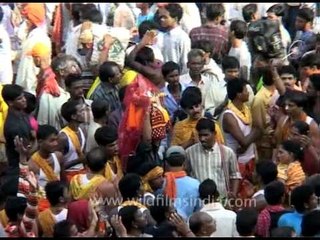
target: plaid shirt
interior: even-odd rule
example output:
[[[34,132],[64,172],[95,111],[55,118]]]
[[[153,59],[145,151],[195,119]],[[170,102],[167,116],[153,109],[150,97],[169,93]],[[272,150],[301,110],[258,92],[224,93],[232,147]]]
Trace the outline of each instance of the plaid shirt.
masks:
[[[198,27],[191,30],[189,35],[190,35],[191,40],[192,44],[197,41],[202,40],[207,40],[211,41],[214,45],[214,47],[213,58],[219,61],[219,62],[222,60],[223,56],[227,55],[228,51],[228,29],[225,27],[221,25],[203,25],[205,26]]]
[[[269,206],[269,205],[263,210],[262,210],[258,217],[256,228],[256,233],[261,237],[269,237],[269,230],[271,223],[271,217],[269,213],[270,212],[279,212],[285,210],[285,208],[281,205]]]
[[[118,93],[118,87],[115,87],[113,86],[109,83],[105,83],[101,82],[94,91],[90,97],[91,100],[100,100],[100,101],[104,100],[108,102],[110,106],[110,110],[111,112],[119,108],[121,108],[121,105]]]

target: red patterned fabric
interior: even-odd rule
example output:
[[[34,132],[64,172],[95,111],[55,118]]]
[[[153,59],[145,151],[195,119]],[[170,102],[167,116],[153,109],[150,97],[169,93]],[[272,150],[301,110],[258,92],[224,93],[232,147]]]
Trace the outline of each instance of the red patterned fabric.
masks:
[[[261,212],[258,217],[258,219],[256,227],[256,232],[258,236],[263,237],[268,237],[269,235],[269,230],[271,222],[271,217],[269,213],[269,211],[272,212],[279,212],[284,210],[285,208],[281,205],[277,205],[273,206],[268,206],[263,210]]]

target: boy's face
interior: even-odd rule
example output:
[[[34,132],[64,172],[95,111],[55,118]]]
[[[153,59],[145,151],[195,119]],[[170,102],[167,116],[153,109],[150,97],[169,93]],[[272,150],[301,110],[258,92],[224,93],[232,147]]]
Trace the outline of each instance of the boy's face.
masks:
[[[202,115],[203,108],[201,104],[202,103],[195,105],[189,108],[185,109],[185,111],[190,118],[194,120],[200,119]]]
[[[295,22],[295,23],[296,30],[303,30],[305,27],[307,23],[308,22],[304,19],[297,16]]]
[[[179,85],[179,78],[180,74],[178,70],[177,69],[173,71],[168,74],[165,78],[165,79],[168,83],[168,84],[172,86],[176,86]]]
[[[280,77],[283,82],[285,86],[286,87],[290,89],[293,89],[296,82],[296,79],[294,75],[289,73],[284,73],[283,75],[282,73]]]
[[[228,80],[231,80],[239,77],[240,75],[240,69],[238,68],[227,68],[229,69],[225,69],[224,74],[225,74],[225,78]]]
[[[21,95],[17,97],[14,101],[10,102],[10,104],[9,105],[14,108],[19,110],[23,110],[26,109],[27,105],[27,101],[23,92]]]

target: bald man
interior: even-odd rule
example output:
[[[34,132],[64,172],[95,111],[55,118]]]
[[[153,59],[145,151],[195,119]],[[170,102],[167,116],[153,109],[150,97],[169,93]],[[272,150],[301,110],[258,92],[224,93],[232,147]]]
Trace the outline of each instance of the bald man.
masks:
[[[192,214],[189,220],[189,225],[190,229],[196,236],[203,237],[209,237],[213,233],[216,231],[216,222],[208,213],[204,212],[196,212]]]

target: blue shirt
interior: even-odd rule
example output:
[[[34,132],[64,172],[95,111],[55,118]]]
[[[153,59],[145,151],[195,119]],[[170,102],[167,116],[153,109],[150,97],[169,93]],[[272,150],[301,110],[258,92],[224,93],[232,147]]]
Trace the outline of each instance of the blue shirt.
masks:
[[[146,15],[141,15],[140,13],[137,19],[137,26],[139,26],[142,22],[147,21],[153,21],[154,17],[154,14],[151,12],[150,12]]]
[[[304,214],[299,213],[296,211],[292,213],[288,213],[284,214],[279,218],[278,223],[278,227],[283,227],[287,226],[288,227],[292,227],[297,235],[298,236],[300,236],[301,232],[301,225],[302,219]]]
[[[196,211],[200,210],[201,206],[202,208],[201,201],[199,198],[199,191],[198,191],[200,183],[197,179],[189,177],[190,176],[186,176],[181,178],[176,178],[176,182],[177,196],[174,202],[174,206],[178,213],[180,215],[186,220]],[[165,187],[165,182],[164,185]]]
[[[169,85],[167,83],[166,86],[161,89],[162,92],[165,93],[164,101],[164,105],[170,116],[171,121],[172,120],[175,112],[179,109],[180,105],[176,101],[172,94],[170,92],[168,88]],[[186,85],[180,83],[181,89],[180,95],[181,97],[183,92],[186,88]]]

